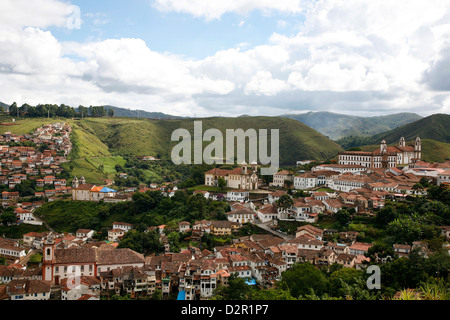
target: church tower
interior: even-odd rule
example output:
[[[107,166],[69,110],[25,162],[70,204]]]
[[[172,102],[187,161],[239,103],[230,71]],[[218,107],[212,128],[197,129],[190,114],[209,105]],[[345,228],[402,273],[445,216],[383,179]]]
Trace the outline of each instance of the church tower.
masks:
[[[79,181],[77,177],[75,176],[73,180],[72,181],[72,187],[73,189],[77,189],[79,185]]]
[[[421,141],[420,137],[417,137],[415,143],[414,149],[415,153],[415,158],[419,160],[421,159]]]
[[[387,144],[385,140],[382,140],[380,147],[380,151],[382,155],[383,154],[387,153]]]
[[[406,146],[406,142],[404,137],[403,136],[400,138],[399,145],[400,147],[404,147]]]
[[[241,165],[241,173],[243,174],[247,174],[247,168],[248,166],[246,162],[244,161]]]
[[[80,184],[85,184],[86,182],[84,177],[83,175],[80,179]]]
[[[43,280],[48,281],[53,281],[53,264],[55,261],[55,248],[56,248],[53,234],[51,233],[50,233],[44,243],[43,248],[43,256],[42,260],[43,264],[42,269],[43,274],[42,276]]]

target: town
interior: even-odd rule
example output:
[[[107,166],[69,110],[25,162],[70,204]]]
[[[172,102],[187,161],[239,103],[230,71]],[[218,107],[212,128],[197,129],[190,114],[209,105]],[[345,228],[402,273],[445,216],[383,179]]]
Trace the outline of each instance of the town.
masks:
[[[124,246],[124,239],[139,227],[127,221],[113,221],[101,241],[98,236],[99,230],[82,227],[73,233],[55,231],[42,217],[34,214],[46,203],[62,201],[73,203],[100,203],[114,206],[138,201],[140,196],[158,193],[164,198],[173,199],[185,191],[174,183],[144,185],[137,188],[117,188],[111,183],[100,185],[91,183],[81,176],[72,178],[64,174],[61,164],[67,162],[72,146],[70,139],[71,127],[63,122],[37,128],[33,134],[17,135],[6,132],[0,137],[2,204],[4,210],[1,216],[3,225],[20,225],[43,226],[48,231],[24,233],[21,239],[0,238],[0,255],[5,263],[0,266],[0,299],[21,300],[101,300],[127,296],[132,299],[151,298],[187,300],[202,300],[214,298],[219,288],[228,286],[233,279],[242,278],[247,285],[267,289],[276,288],[283,278],[283,274],[298,264],[310,264],[317,268],[328,269],[338,267],[363,271],[371,263],[383,263],[395,256],[406,257],[417,250],[425,258],[432,254],[428,242],[418,240],[393,243],[388,255],[382,257],[372,254],[376,244],[367,237],[368,230],[355,223],[349,225],[350,217],[364,221],[377,218],[377,213],[393,204],[404,204],[413,199],[427,198],[431,186],[445,190],[450,185],[450,162],[430,163],[421,160],[421,141],[418,136],[413,146],[406,146],[404,138],[400,136],[398,146],[388,146],[384,140],[374,152],[348,151],[340,153],[335,162],[313,164],[313,160],[300,160],[295,168],[281,169],[267,182],[259,173],[260,167],[257,162],[243,163],[231,169],[217,167],[204,172],[204,185],[197,186],[190,196],[213,202],[225,202],[229,207],[222,220],[184,219],[175,225],[161,224],[146,226],[144,234],[155,235],[162,248],[160,252],[140,252]],[[450,225],[439,225],[442,249],[450,251]],[[204,244],[205,239],[212,236],[216,239],[225,239],[222,244],[207,248]],[[342,221],[339,217],[344,217],[339,231],[326,221]],[[181,245],[171,238],[190,239],[190,245]],[[27,181],[33,181],[34,193],[24,188]],[[245,228],[254,230],[248,234],[242,233]],[[119,178],[126,179],[126,175],[118,173]]]

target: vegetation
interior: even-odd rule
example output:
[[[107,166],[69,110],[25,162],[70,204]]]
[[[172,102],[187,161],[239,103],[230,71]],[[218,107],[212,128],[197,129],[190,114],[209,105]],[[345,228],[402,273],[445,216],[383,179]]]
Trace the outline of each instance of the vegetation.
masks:
[[[384,116],[364,117],[326,112],[308,112],[308,113],[292,115],[284,115],[286,117],[297,120],[313,128],[333,140],[338,140],[350,136],[370,136],[391,130],[395,128],[421,119],[419,115],[412,113],[401,113]]]

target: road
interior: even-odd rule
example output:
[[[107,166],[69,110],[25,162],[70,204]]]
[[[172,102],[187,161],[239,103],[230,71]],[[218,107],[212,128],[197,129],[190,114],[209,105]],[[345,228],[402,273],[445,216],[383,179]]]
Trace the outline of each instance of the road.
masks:
[[[269,223],[266,223],[256,222],[255,225],[275,235],[276,236],[280,237],[286,241],[291,240],[295,238],[295,236],[291,235],[289,235],[273,230],[267,225]]]

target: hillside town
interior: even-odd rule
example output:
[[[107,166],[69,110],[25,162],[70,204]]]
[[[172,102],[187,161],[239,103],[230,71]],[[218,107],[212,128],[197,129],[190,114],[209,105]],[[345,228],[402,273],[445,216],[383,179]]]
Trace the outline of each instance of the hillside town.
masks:
[[[335,264],[360,271],[367,267],[369,249],[375,244],[360,241],[358,231],[341,231],[317,226],[320,216],[332,216],[344,209],[358,216],[374,216],[374,210],[382,209],[387,201],[402,202],[409,196],[424,196],[428,193],[423,181],[437,185],[448,185],[450,181],[450,161],[432,164],[420,160],[420,137],[414,147],[406,147],[402,138],[398,147],[387,147],[383,140],[379,150],[369,153],[351,151],[340,154],[337,163],[320,164],[307,171],[297,167],[295,172],[283,169],[276,173],[269,184],[258,176],[258,165],[255,161],[249,165],[245,162],[235,169],[212,169],[204,173],[205,189],[194,190],[193,194],[208,199],[226,201],[230,208],[224,220],[179,221],[176,230],[171,230],[165,225],[149,226],[145,232],[156,232],[164,248],[164,253],[143,255],[132,249],[119,247],[122,238],[137,226],[121,221],[114,221],[107,232],[107,240],[97,241],[95,235],[99,230],[84,228],[72,233],[58,233],[50,228],[45,232],[31,232],[24,234],[22,239],[0,238],[0,255],[8,262],[0,267],[0,299],[21,300],[98,300],[127,295],[134,299],[152,296],[159,291],[164,299],[175,296],[179,300],[202,300],[211,298],[218,286],[226,286],[231,276],[244,279],[249,286],[274,288],[284,272],[298,263],[310,263],[318,268],[327,268]],[[71,149],[70,137],[71,127],[61,122],[38,128],[32,135],[16,135],[6,132],[1,138],[2,181],[10,190],[25,180],[34,180],[37,187],[46,187],[44,191],[35,193],[34,197],[64,196],[66,201],[116,203],[133,201],[133,194],[159,191],[166,197],[174,197],[178,189],[175,185],[153,185],[119,192],[106,185],[87,183],[84,177],[74,177],[69,187],[65,179],[57,179],[62,170],[60,164],[66,161]],[[207,250],[200,245],[185,247],[174,251],[168,240],[168,232],[175,232],[200,241],[206,235],[221,237],[235,235],[246,224],[259,227],[263,232],[246,236],[233,237],[232,243]],[[33,213],[44,201],[22,202],[19,192],[5,191],[1,193],[3,208],[13,207],[18,223],[43,224]],[[417,240],[411,244],[395,243],[392,248],[396,255],[407,256],[415,249],[419,249],[427,257],[427,244]],[[301,223],[292,235],[278,227],[283,222]],[[447,249],[450,238],[450,226],[441,226],[442,234]],[[12,143],[32,142],[36,147],[8,146]],[[224,191],[215,189],[221,179],[225,184]],[[32,258],[37,254],[42,255],[42,261],[34,262]]]

